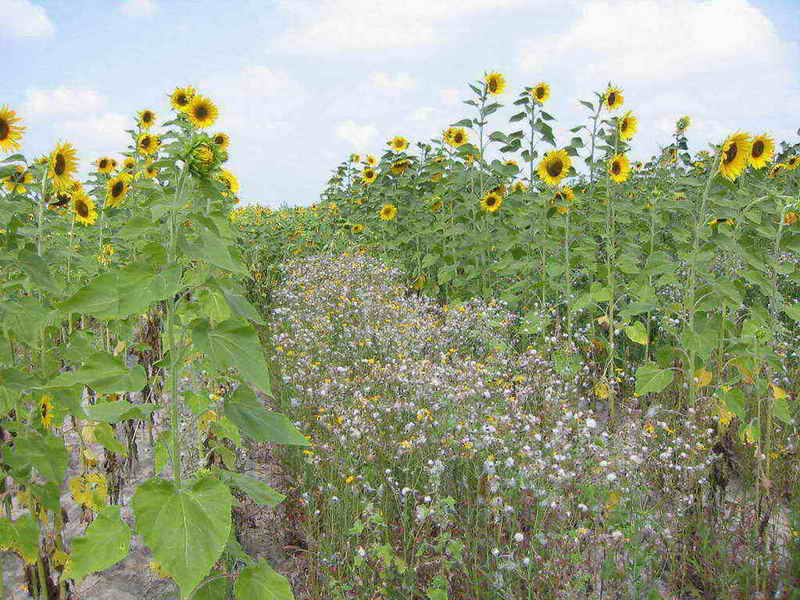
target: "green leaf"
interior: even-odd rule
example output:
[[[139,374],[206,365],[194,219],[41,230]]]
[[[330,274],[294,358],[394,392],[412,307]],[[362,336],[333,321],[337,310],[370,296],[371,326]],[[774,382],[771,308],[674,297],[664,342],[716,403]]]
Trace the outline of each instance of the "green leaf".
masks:
[[[293,592],[287,579],[272,569],[266,561],[262,559],[257,563],[246,568],[241,572],[234,586],[234,592],[237,600],[294,600]]]
[[[639,344],[647,345],[649,342],[647,331],[642,323],[637,321],[632,325],[624,328],[627,337],[632,341]]]
[[[127,456],[127,449],[117,438],[114,431],[108,423],[99,423],[94,428],[94,436],[98,443],[99,443],[108,451],[119,454],[123,456]]]
[[[746,417],[745,400],[745,396],[742,390],[738,388],[733,388],[728,391],[720,390],[720,394],[727,408],[741,420],[744,421]]]
[[[786,304],[783,308],[784,313],[788,316],[796,321],[800,321],[800,304]]]
[[[38,523],[34,517],[30,514],[25,514],[15,521],[5,518],[0,518],[0,547],[8,548],[19,554],[28,565],[37,562],[39,547],[39,535],[40,533]]]
[[[131,538],[131,532],[129,526],[122,520],[119,506],[111,505],[102,510],[87,528],[84,535],[73,539],[72,544],[71,559],[66,570],[65,575],[79,583],[89,574],[107,569],[125,558],[129,553]]]
[[[140,364],[129,370],[123,363],[121,357],[115,357],[105,352],[97,352],[85,359],[85,365],[74,371],[61,373],[46,384],[40,389],[52,389],[72,387],[76,385],[87,385],[99,393],[109,394],[114,393],[138,392],[145,386],[146,376],[143,368]]]
[[[658,393],[667,387],[672,381],[674,377],[674,372],[670,369],[662,369],[656,363],[648,362],[638,368],[635,375],[636,380],[635,387],[635,396],[641,396],[650,393]]]
[[[244,290],[241,285],[231,280],[217,280],[217,285],[223,294],[231,309],[241,317],[245,319],[261,325],[266,324],[259,314],[255,307],[246,299]]]
[[[68,453],[61,438],[48,433],[43,435],[32,434],[28,436],[20,436],[14,439],[14,445],[4,449],[4,460],[16,473],[27,474],[31,468],[35,468],[39,474],[47,480],[60,485],[65,477],[68,464]]]
[[[272,507],[278,504],[284,500],[285,496],[275,490],[267,484],[255,478],[234,472],[222,470],[220,474],[222,481],[233,487],[237,488],[244,493],[255,502],[260,505]]]
[[[310,446],[309,442],[294,426],[286,416],[275,412],[267,411],[251,389],[241,384],[234,393],[225,399],[224,408],[225,415],[238,426],[241,432],[254,440],[264,442],[274,442],[287,445],[304,446]]]
[[[250,324],[237,319],[229,319],[212,328],[207,320],[196,320],[192,332],[192,339],[198,349],[205,353],[218,367],[223,369],[234,368],[238,369],[244,379],[267,394],[271,394],[270,375],[257,334]]]
[[[775,417],[785,424],[791,424],[793,420],[790,411],[788,403],[786,398],[776,398],[772,400],[773,404],[773,409]]]
[[[228,486],[218,480],[208,477],[192,482],[188,482],[179,490],[173,482],[160,479],[151,479],[138,487],[132,502],[138,531],[165,571],[171,575],[180,588],[182,597],[186,598],[209,572],[222,553],[230,534],[232,497]]]
[[[201,260],[224,270],[249,278],[250,274],[240,260],[234,257],[227,245],[221,238],[212,232],[206,229],[202,229],[199,234],[199,238],[195,244],[186,247],[186,252],[190,257]]]
[[[150,404],[133,404],[126,401],[117,401],[113,402],[100,402],[92,406],[86,407],[85,411],[90,420],[114,424],[124,420],[133,419],[141,420],[148,416],[157,409],[156,405]]]

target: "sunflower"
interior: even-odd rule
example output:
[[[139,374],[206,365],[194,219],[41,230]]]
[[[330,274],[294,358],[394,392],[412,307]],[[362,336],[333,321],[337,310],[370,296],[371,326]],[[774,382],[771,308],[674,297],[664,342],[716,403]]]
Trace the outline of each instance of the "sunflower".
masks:
[[[33,174],[27,169],[21,165],[16,165],[16,172],[4,178],[0,179],[3,183],[5,188],[10,192],[23,194],[28,190],[25,186],[33,183]]]
[[[376,166],[377,164],[377,160],[375,156],[373,155],[367,155],[365,161],[366,164],[370,166]]]
[[[796,155],[786,160],[785,165],[787,169],[792,170],[796,169],[800,164],[800,156]]]
[[[537,172],[540,178],[550,185],[557,185],[567,174],[571,167],[571,160],[566,150],[555,150],[545,154],[537,168]]]
[[[409,144],[408,140],[404,137],[400,136],[396,136],[390,140],[386,143],[396,152],[401,152],[407,148]]]
[[[100,157],[95,163],[99,172],[107,174],[111,172],[115,165],[115,161],[108,157]]]
[[[411,161],[408,159],[403,159],[392,164],[390,168],[392,173],[393,174],[398,176],[403,174],[411,165]]]
[[[384,204],[379,213],[380,220],[389,221],[393,220],[396,216],[398,211],[396,206],[392,204]]]
[[[106,197],[105,206],[111,208],[118,207],[124,200],[129,190],[131,178],[129,174],[123,172],[112,178],[106,183]]]
[[[227,170],[223,169],[217,176],[216,179],[224,184],[229,192],[235,195],[239,190],[240,186],[238,180],[234,174]]]
[[[146,133],[139,136],[137,140],[137,148],[143,155],[149,155],[157,152],[160,145],[160,139],[157,135]]]
[[[528,189],[527,188],[526,184],[522,181],[518,181],[513,184],[511,188],[512,192],[524,192]]]
[[[51,425],[53,420],[53,409],[52,396],[48,394],[44,394],[40,399],[39,404],[39,412],[41,419],[41,423],[44,428],[48,430]]]
[[[463,127],[450,127],[445,132],[444,136],[444,141],[449,145],[456,148],[468,143],[468,133]]]
[[[144,172],[144,176],[148,179],[153,179],[159,174],[159,169],[153,165],[153,161],[151,160],[145,164]]]
[[[746,168],[751,151],[752,143],[748,134],[741,132],[737,132],[728,137],[723,144],[721,160],[719,168],[719,173],[724,177],[731,181],[735,180]]]
[[[68,481],[68,486],[75,501],[79,504],[91,510],[97,512],[103,509],[107,505],[108,491],[108,484],[104,474],[97,472],[89,472],[73,478]]]
[[[222,150],[226,150],[229,146],[230,142],[230,137],[225,133],[220,132],[214,134],[212,137],[212,142]]]
[[[682,116],[676,123],[676,129],[678,133],[683,133],[690,126],[691,122],[691,118],[688,116]]]
[[[442,200],[440,196],[433,196],[431,199],[431,207],[430,207],[433,212],[438,212],[443,208],[443,204]]]
[[[78,165],[76,149],[68,142],[57,145],[49,160],[49,173],[56,188],[61,189],[67,186],[71,183],[73,174],[77,171]]]
[[[191,86],[187,86],[183,88],[176,88],[174,92],[170,96],[170,101],[173,108],[179,111],[186,112],[192,99],[196,95],[196,90]]]
[[[80,192],[73,195],[71,205],[75,220],[85,225],[91,225],[95,223],[97,216],[97,211],[94,201],[84,192]]]
[[[749,164],[758,170],[762,168],[773,159],[775,145],[773,139],[766,134],[762,134],[753,138],[750,150]]]
[[[353,234],[358,234],[362,233],[365,229],[365,226],[362,224],[353,224],[351,230]]]
[[[574,192],[572,188],[568,186],[563,186],[557,190],[554,195],[553,200],[554,203],[570,203],[574,201],[575,196]]]
[[[377,178],[377,172],[373,168],[369,168],[364,169],[362,173],[362,181],[366,184],[370,184],[374,182]]]
[[[770,171],[768,173],[768,178],[775,178],[788,169],[787,163],[778,163],[771,167]]]
[[[146,109],[138,113],[138,123],[141,129],[148,129],[155,124],[156,118],[156,114],[152,110]]]
[[[214,153],[212,149],[207,145],[201,144],[194,150],[193,155],[197,160],[205,165],[209,165],[213,162],[214,158]]]
[[[492,213],[497,211],[501,206],[503,202],[503,199],[501,195],[495,192],[490,192],[482,198],[480,202],[481,206],[484,211]]]
[[[21,119],[16,116],[16,112],[9,109],[7,105],[3,105],[0,109],[0,151],[6,152],[21,148],[20,140],[26,128],[17,124]]]
[[[502,183],[497,186],[491,189],[490,188],[490,193],[495,193],[501,196],[501,197],[506,195],[506,188],[505,184],[502,184]]]
[[[603,97],[603,102],[608,110],[614,110],[623,105],[624,98],[622,90],[610,86],[606,91]]]
[[[618,154],[611,158],[608,164],[608,173],[612,180],[618,183],[621,183],[627,180],[631,172],[630,163],[627,157],[622,154]]]
[[[541,82],[532,88],[530,92],[532,97],[539,103],[543,103],[542,104],[548,100],[550,96],[550,87],[548,83]]]
[[[734,226],[735,224],[735,219],[729,218],[716,218],[709,221],[708,226],[715,227],[721,224],[725,225]]]
[[[494,95],[498,95],[504,92],[506,85],[506,81],[503,75],[498,72],[493,72],[486,75],[484,79],[487,93]]]
[[[211,100],[200,95],[195,95],[190,102],[186,112],[192,124],[196,127],[201,129],[211,126],[216,121],[218,114],[218,110],[216,106]]]
[[[793,225],[797,223],[800,218],[797,212],[793,211],[789,211],[785,213],[783,221],[785,225]]]
[[[633,115],[631,111],[628,111],[618,122],[618,129],[621,140],[631,140],[638,128],[638,119]]]
[[[73,195],[72,191],[66,189],[59,191],[53,195],[48,194],[46,200],[48,203],[48,208],[54,210],[63,207],[72,201]]]
[[[129,173],[132,173],[136,165],[136,161],[131,157],[126,157],[123,163],[123,170]]]
[[[110,159],[111,169],[112,171],[117,169],[118,164],[116,159],[112,158]]]
[[[360,154],[356,153],[350,155],[350,161],[353,162],[360,162],[361,160]]]

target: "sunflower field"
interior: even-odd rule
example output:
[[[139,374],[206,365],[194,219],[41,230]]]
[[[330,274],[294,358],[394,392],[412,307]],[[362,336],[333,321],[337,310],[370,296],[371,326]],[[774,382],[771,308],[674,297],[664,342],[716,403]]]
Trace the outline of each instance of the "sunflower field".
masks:
[[[585,101],[586,119],[557,140],[549,84],[524,86],[515,97],[501,72],[470,82],[465,115],[455,115],[437,138],[412,144],[398,133],[376,155],[350,155],[336,168],[314,207],[238,206],[238,179],[225,168],[231,139],[210,129],[219,115],[215,103],[188,85],[171,93],[173,113],[164,123],[149,109],[138,113],[123,163],[100,157],[86,181],[77,180],[76,149],[64,141],[40,159],[18,154],[26,128],[10,107],[0,107],[0,208],[4,295],[0,309],[0,565],[15,565],[0,584],[8,597],[85,598],[88,581],[146,557],[148,576],[167,583],[158,598],[494,600],[553,598],[800,598],[800,445],[797,401],[800,357],[800,140],[776,142],[769,134],[737,131],[690,154],[691,116],[676,115],[673,135],[647,163],[631,160],[640,124],[621,86],[610,84]],[[254,534],[277,539],[277,552],[259,552],[247,527],[257,513],[272,523]],[[277,479],[255,475],[251,465],[265,456]],[[516,108],[506,126],[497,122],[501,101]]]

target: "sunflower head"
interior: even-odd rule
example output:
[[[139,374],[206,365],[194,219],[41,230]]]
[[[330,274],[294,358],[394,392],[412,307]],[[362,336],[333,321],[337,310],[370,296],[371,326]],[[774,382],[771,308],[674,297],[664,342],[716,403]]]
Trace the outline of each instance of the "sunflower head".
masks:
[[[397,161],[391,165],[391,173],[398,176],[403,174],[411,165],[411,161],[408,159],[402,159],[404,160]]]
[[[362,175],[362,179],[363,183],[368,184],[372,184],[377,178],[377,172],[372,167],[368,167],[363,170]]]
[[[767,165],[773,159],[775,148],[774,140],[766,134],[762,134],[754,137],[750,149],[749,164],[756,169],[760,169]]]
[[[558,185],[561,180],[567,175],[571,167],[571,160],[569,155],[566,150],[557,150],[546,153],[536,169],[539,177],[549,185]]]
[[[513,184],[511,188],[512,192],[524,192],[528,189],[527,188],[526,184],[522,181],[518,181]]]
[[[53,397],[49,394],[45,394],[40,398],[39,405],[39,412],[42,426],[46,429],[49,429],[53,420]]]
[[[503,202],[502,196],[498,192],[491,191],[482,198],[480,202],[482,209],[487,212],[492,213],[496,212],[501,206]]]
[[[17,116],[15,111],[11,110],[7,105],[3,105],[0,109],[0,151],[7,152],[21,148],[20,140],[26,128],[18,124],[21,119]]]
[[[396,206],[392,204],[388,203],[383,205],[379,212],[379,216],[381,220],[388,221],[395,219],[398,211]]]
[[[184,112],[187,110],[192,99],[196,95],[196,90],[191,86],[187,86],[182,88],[176,88],[174,92],[170,96],[170,100],[172,107],[176,110]]]
[[[111,172],[114,168],[116,164],[111,158],[107,157],[100,157],[95,163],[98,171],[102,173],[107,174]]]
[[[145,164],[144,172],[144,176],[148,179],[154,179],[159,174],[159,169],[153,165],[153,161],[151,160]]]
[[[409,142],[405,137],[399,136],[395,136],[387,142],[393,151],[397,152],[401,152],[408,148]]]
[[[156,119],[156,115],[153,111],[149,109],[142,110],[138,114],[138,123],[140,128],[146,130],[151,128],[155,123]]]
[[[455,148],[462,146],[468,142],[468,133],[464,127],[451,127],[444,131],[443,136],[445,143]]]
[[[678,119],[676,123],[676,131],[679,133],[684,133],[691,123],[691,118],[686,115]]]
[[[719,172],[722,176],[731,181],[735,180],[744,170],[748,164],[751,152],[752,142],[748,133],[736,132],[727,138],[723,144],[721,150],[721,156]]]
[[[638,120],[629,110],[618,122],[618,129],[621,140],[631,140],[638,128]]]
[[[603,103],[608,110],[614,110],[622,106],[624,98],[622,90],[612,86],[609,87],[604,94],[603,99]]]
[[[377,165],[377,160],[375,156],[373,155],[367,155],[365,161],[366,164],[373,167]]]
[[[790,170],[794,170],[800,166],[800,155],[795,155],[786,160],[785,163],[786,168]]]
[[[233,194],[234,195],[238,193],[240,187],[239,182],[235,175],[228,170],[222,169],[216,178],[219,181],[224,184],[227,189],[227,193]]]
[[[121,205],[128,193],[131,179],[131,175],[125,172],[123,172],[108,180],[106,184],[106,196],[105,207],[114,208]]]
[[[94,201],[85,192],[77,193],[72,196],[71,208],[76,221],[85,225],[91,225],[95,223],[97,216],[97,211]]]
[[[361,157],[359,153],[354,153],[350,155],[350,162],[352,162],[357,163],[361,161]]]
[[[556,190],[553,199],[553,204],[561,204],[570,203],[574,201],[575,196],[574,192],[572,188],[568,186],[563,186]]]
[[[779,163],[774,165],[770,169],[768,173],[768,178],[776,178],[781,175],[785,171],[789,169],[786,163]]]
[[[27,190],[26,186],[33,183],[33,174],[22,165],[17,165],[15,168],[16,172],[1,179],[0,180],[6,189],[12,193],[24,194]]]
[[[614,182],[621,183],[627,180],[631,172],[630,163],[627,157],[623,154],[617,154],[610,159],[608,163],[608,173],[610,177]]]
[[[202,129],[211,126],[216,121],[218,114],[218,110],[215,104],[209,99],[196,93],[192,98],[185,112],[193,125],[197,128]]]
[[[358,234],[362,233],[365,229],[365,226],[362,224],[353,224],[351,230],[353,234]]]
[[[57,144],[56,148],[50,156],[49,163],[49,173],[54,185],[58,189],[62,189],[68,186],[72,181],[72,176],[78,169],[77,153],[76,149],[69,143]]]
[[[498,95],[503,93],[506,87],[506,81],[503,75],[498,72],[491,72],[484,76],[485,88],[487,93],[493,95]]]
[[[133,157],[126,157],[123,162],[123,170],[129,173],[132,173],[136,165],[136,162]]]
[[[537,102],[542,104],[548,100],[550,96],[550,87],[548,83],[541,82],[532,88],[530,92],[533,99]]]
[[[137,148],[140,153],[146,156],[157,152],[161,142],[159,136],[148,133],[142,133],[137,140]]]
[[[213,143],[221,150],[226,150],[229,146],[230,142],[230,138],[227,133],[218,132],[213,135],[212,138]]]

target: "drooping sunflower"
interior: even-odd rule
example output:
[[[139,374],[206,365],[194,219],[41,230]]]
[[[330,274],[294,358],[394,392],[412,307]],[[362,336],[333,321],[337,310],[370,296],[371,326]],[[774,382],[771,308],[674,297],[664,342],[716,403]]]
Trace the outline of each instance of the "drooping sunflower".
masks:
[[[743,132],[736,132],[728,137],[723,144],[719,172],[722,176],[731,181],[735,180],[746,168],[750,155],[752,143],[748,134]]]
[[[213,143],[221,149],[226,151],[229,146],[230,142],[230,137],[225,133],[220,132],[213,134],[212,139]]]
[[[622,154],[617,154],[609,160],[608,167],[608,173],[612,180],[618,183],[621,183],[627,180],[631,172],[630,163],[627,157]]]
[[[608,110],[614,110],[622,106],[624,101],[622,90],[610,86],[606,91],[603,97],[603,102]]]
[[[786,163],[777,163],[771,167],[768,173],[768,178],[777,178],[780,174],[789,169]]]
[[[144,171],[144,176],[148,179],[153,179],[159,174],[159,168],[155,167],[152,160],[150,160],[145,164]]]
[[[362,224],[356,223],[358,224],[353,224],[351,230],[353,234],[359,234],[363,232],[365,230],[365,226]]]
[[[7,152],[21,148],[20,140],[26,128],[18,124],[22,120],[16,114],[16,112],[10,109],[7,105],[3,105],[0,109],[0,151]]]
[[[194,150],[193,154],[195,159],[204,165],[208,166],[213,162],[214,158],[214,154],[213,150],[209,146],[205,144],[201,144]]]
[[[95,163],[99,172],[106,174],[110,173],[114,169],[115,165],[115,161],[108,157],[100,157]]]
[[[444,138],[445,142],[452,147],[460,147],[468,142],[468,132],[462,127],[450,127],[445,131]]]
[[[541,82],[532,88],[530,92],[532,97],[538,102],[542,104],[548,100],[550,96],[550,85],[544,82]]]
[[[569,155],[566,150],[557,150],[546,153],[536,169],[539,177],[549,185],[558,185],[561,180],[566,176],[571,167],[571,160]]]
[[[138,112],[138,123],[141,129],[150,129],[155,123],[156,119],[156,115],[153,111],[149,109],[145,109],[145,110]]]
[[[170,100],[172,107],[176,110],[184,112],[188,109],[192,99],[196,94],[196,90],[191,86],[187,86],[183,88],[176,88],[174,92],[170,96]]]
[[[676,129],[678,133],[684,133],[686,129],[690,126],[691,122],[691,118],[686,115],[678,119],[676,123]]]
[[[218,114],[218,110],[216,106],[210,99],[198,94],[193,96],[186,111],[185,111],[191,123],[196,127],[202,129],[211,126],[216,121]]]
[[[785,165],[787,169],[792,170],[797,169],[800,164],[800,156],[796,155],[786,160]]]
[[[570,203],[574,201],[575,196],[574,192],[572,188],[568,186],[561,186],[555,193],[553,199],[553,203]]]
[[[27,190],[26,185],[33,183],[33,174],[22,165],[16,165],[16,172],[2,179],[5,188],[12,193],[24,194]]]
[[[365,161],[367,165],[372,166],[376,166],[377,164],[377,160],[375,156],[373,155],[367,155]]]
[[[480,202],[481,206],[484,211],[492,213],[497,211],[501,206],[503,202],[503,199],[501,195],[495,192],[490,192],[482,198]]]
[[[372,184],[377,178],[377,173],[374,168],[369,167],[364,169],[362,173],[362,179],[363,183],[368,184]]]
[[[756,169],[760,169],[767,165],[772,159],[774,155],[775,144],[773,139],[766,134],[762,134],[753,138],[749,158],[749,164]]]
[[[123,162],[123,170],[131,174],[132,174],[134,169],[136,165],[136,161],[131,157],[126,157]]]
[[[504,92],[506,85],[505,77],[500,72],[492,72],[484,76],[484,79],[487,93],[494,95],[498,95]]]
[[[148,133],[144,133],[137,138],[137,149],[144,155],[149,155],[157,152],[160,145],[160,138],[156,135]]]
[[[380,220],[389,221],[393,220],[396,216],[398,211],[396,206],[390,203],[383,205],[379,213]]]
[[[631,140],[638,128],[638,120],[630,110],[618,121],[618,127],[620,138],[624,140]]]
[[[512,186],[511,188],[512,192],[524,192],[528,189],[527,188],[526,184],[522,181],[516,181]]]
[[[227,170],[223,169],[217,176],[216,179],[221,182],[226,186],[228,191],[234,195],[238,193],[240,186],[238,180],[234,174]]]
[[[121,205],[128,193],[131,179],[131,176],[127,173],[123,172],[112,178],[106,183],[106,196],[105,207],[114,208]]]
[[[56,148],[50,156],[49,163],[49,173],[54,185],[58,189],[62,189],[66,187],[71,183],[73,174],[77,172],[78,165],[76,149],[68,143],[57,144]]]
[[[404,137],[400,136],[395,136],[386,143],[396,152],[401,152],[408,148],[409,144],[408,140]]]
[[[54,210],[58,209],[67,205],[67,204],[71,203],[74,193],[71,189],[64,189],[48,195],[46,199],[48,203],[48,208]],[[76,191],[83,191],[80,188]]]
[[[403,174],[411,165],[411,161],[408,159],[403,159],[392,164],[390,168],[393,175],[399,176]]]
[[[53,409],[52,396],[48,394],[44,394],[40,399],[39,404],[39,412],[41,419],[41,423],[44,428],[48,430],[51,425],[53,420]]]
[[[73,194],[72,198],[71,207],[76,221],[85,225],[93,225],[97,217],[97,211],[94,201],[83,191]]]

